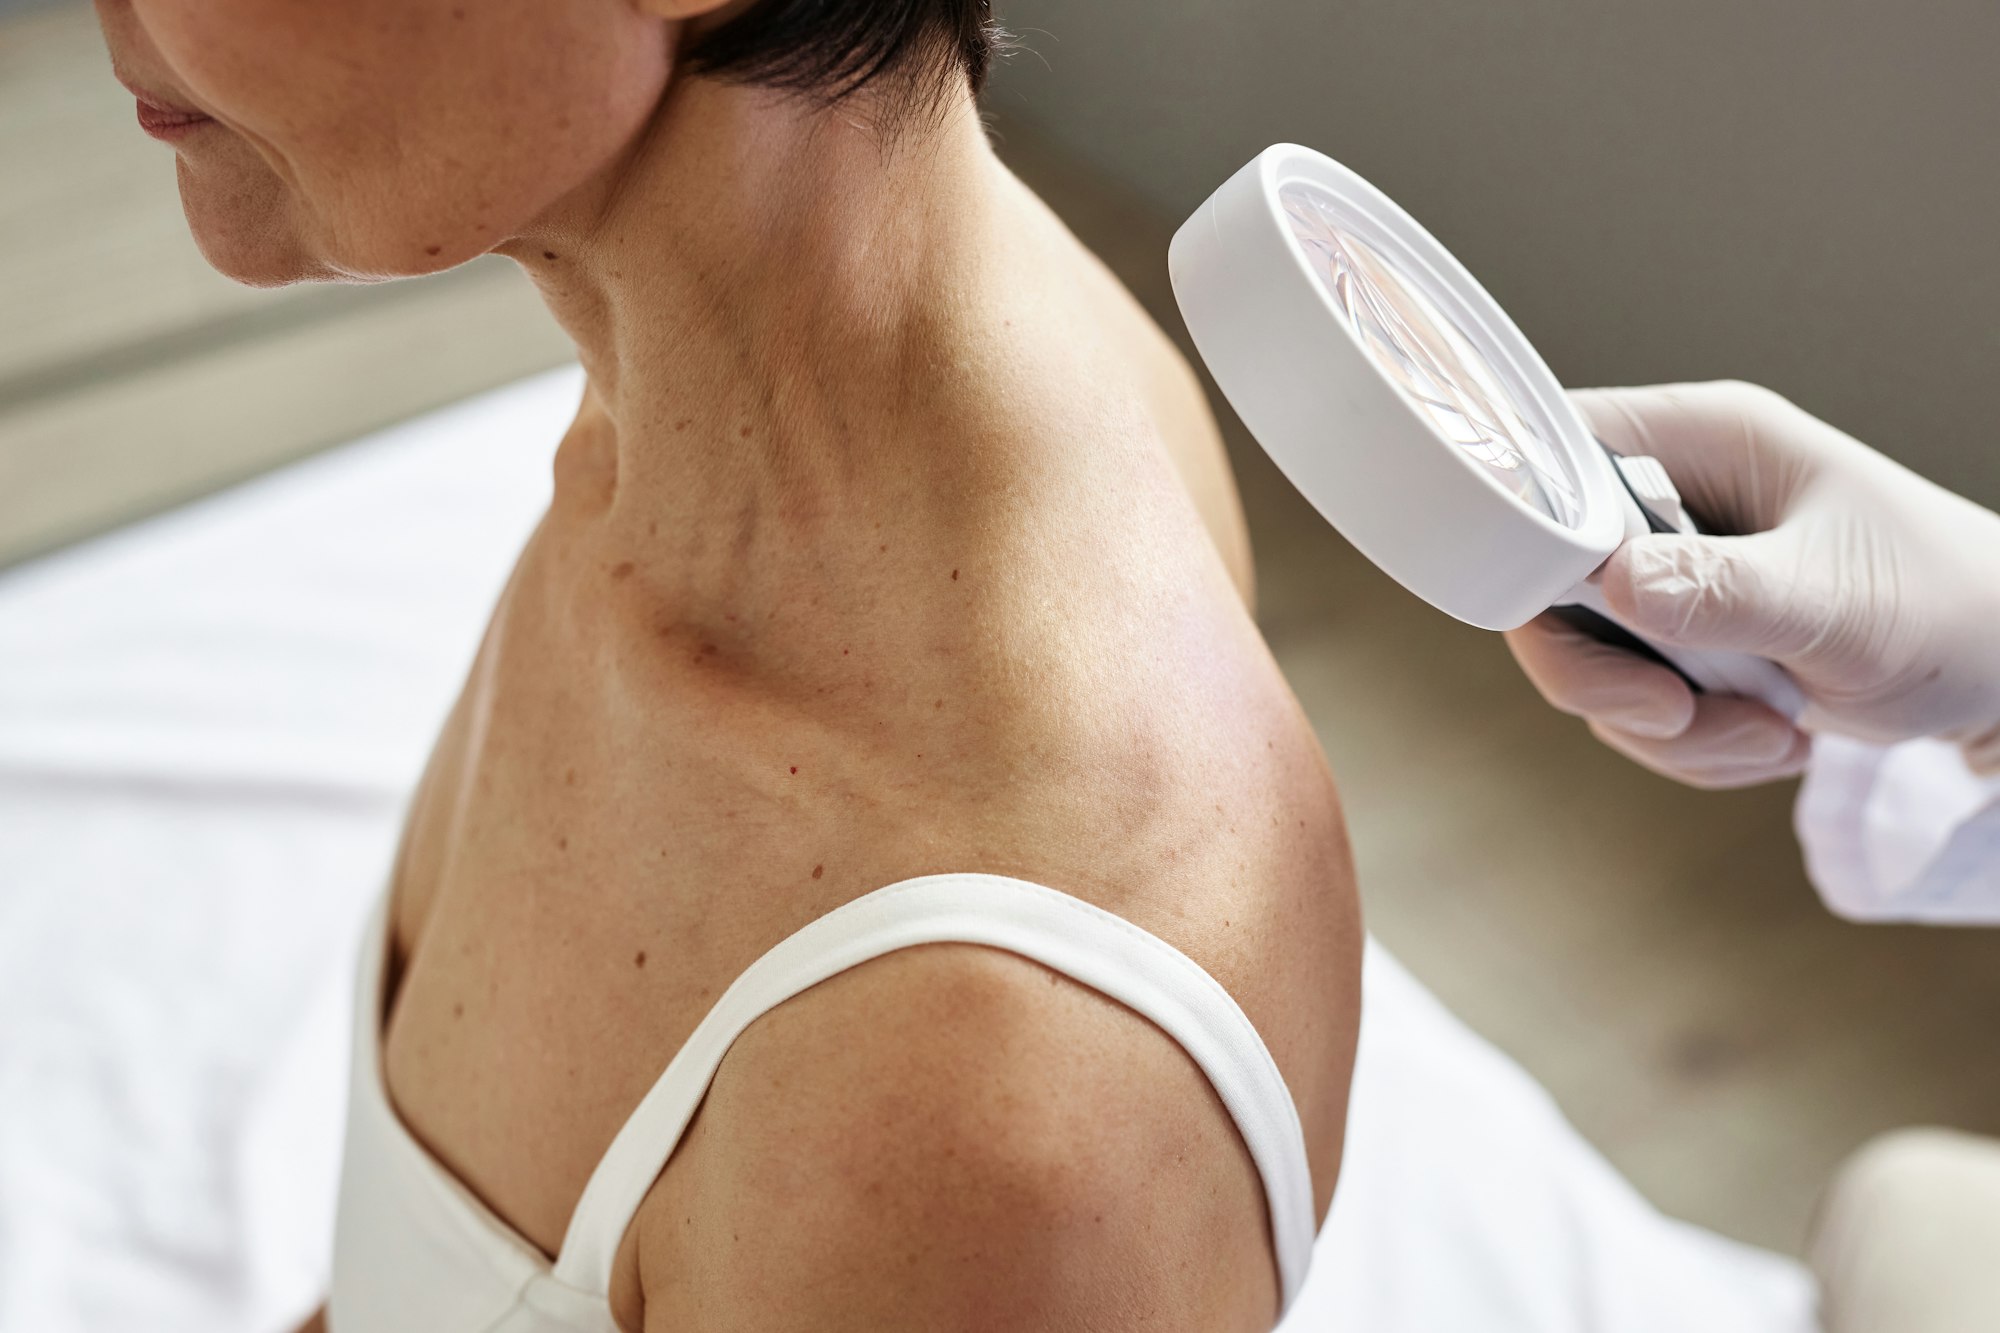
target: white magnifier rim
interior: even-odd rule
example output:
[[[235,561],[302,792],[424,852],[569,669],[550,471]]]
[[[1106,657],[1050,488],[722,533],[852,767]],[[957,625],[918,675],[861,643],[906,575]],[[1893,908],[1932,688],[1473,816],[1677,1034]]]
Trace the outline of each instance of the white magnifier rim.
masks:
[[[1636,507],[1547,366],[1501,308],[1441,244],[1384,194],[1343,165],[1304,147],[1282,143],[1266,150],[1223,185],[1178,231],[1168,255],[1173,286],[1198,351],[1239,416],[1296,487],[1363,554],[1418,596],[1463,621],[1488,629],[1512,629],[1571,595],[1628,535]],[[1285,207],[1288,188],[1294,202],[1303,193],[1323,200],[1342,233],[1374,252],[1416,297],[1414,308],[1444,315],[1568,476],[1574,491],[1550,504],[1439,426],[1441,416],[1392,371],[1322,276],[1324,255],[1310,255]]]

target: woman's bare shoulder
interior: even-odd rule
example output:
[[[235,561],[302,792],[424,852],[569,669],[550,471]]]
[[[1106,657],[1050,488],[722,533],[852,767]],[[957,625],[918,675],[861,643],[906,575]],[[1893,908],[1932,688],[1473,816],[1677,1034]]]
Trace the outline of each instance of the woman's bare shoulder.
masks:
[[[1131,1011],[1025,959],[969,945],[912,948],[843,974],[766,1016],[731,1051],[669,1174],[640,1215],[638,1271],[646,1328],[1031,1328],[1144,1326],[1205,1331],[1269,1327],[1277,1288],[1259,1176],[1200,1069],[1167,1037]]]
[[[1054,1327],[1269,1328],[1277,1285],[1262,1181],[1214,1087],[1175,1040],[1136,1012],[1023,957],[965,945],[930,945],[875,959],[805,993],[754,1024],[728,1056],[700,1116],[641,1219],[637,1275],[646,1328],[680,1327],[695,1311],[734,1310],[748,1327],[1041,1329]],[[1062,710],[1009,710],[1008,733],[965,764],[965,783],[934,802],[950,818],[926,831],[931,867],[1005,872],[1087,899],[1177,946],[1229,990],[1271,1050],[1299,1111],[1317,1205],[1326,1208],[1338,1172],[1358,1006],[1360,932],[1339,802],[1315,743],[1274,669],[1265,675],[1249,663],[1209,662],[1205,686],[1168,663],[1101,676],[1065,674]]]
[[[1106,260],[1088,248],[1026,185],[1018,185],[1044,226],[1042,241],[1082,309],[1129,366],[1135,386],[1162,445],[1245,603],[1254,602],[1254,574],[1249,533],[1229,458],[1203,386],[1186,357]]]

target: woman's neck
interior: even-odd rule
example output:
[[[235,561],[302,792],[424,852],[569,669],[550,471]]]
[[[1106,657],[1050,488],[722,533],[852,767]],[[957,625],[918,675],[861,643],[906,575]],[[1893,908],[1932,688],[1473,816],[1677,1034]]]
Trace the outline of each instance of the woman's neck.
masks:
[[[717,522],[761,535],[795,541],[823,523],[911,521],[953,463],[952,424],[990,410],[989,351],[1010,334],[986,297],[1005,293],[998,276],[1010,243],[1002,217],[1022,198],[990,153],[969,98],[888,138],[845,114],[758,90],[697,78],[679,84],[622,163],[504,248],[528,270],[577,345],[591,386],[558,466],[558,499],[644,519],[656,532],[703,530],[732,544]]]

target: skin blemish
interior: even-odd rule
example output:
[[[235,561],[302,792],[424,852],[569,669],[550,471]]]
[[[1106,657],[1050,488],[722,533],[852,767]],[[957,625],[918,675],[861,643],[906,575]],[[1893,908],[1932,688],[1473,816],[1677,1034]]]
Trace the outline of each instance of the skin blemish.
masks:
[[[738,617],[732,613],[725,613],[725,620],[730,623],[737,623]]]
[[[657,536],[658,528],[657,520],[648,522],[648,537]]]
[[[944,702],[941,697],[934,702],[934,709],[941,710]]]
[[[453,1005],[452,1015],[454,1019],[462,1019],[464,1012],[464,1007],[462,1002],[458,1002]]]
[[[647,954],[645,950],[640,950],[635,954],[634,963],[635,967],[642,968],[645,966],[647,959]]]
[[[953,581],[957,581],[959,577],[959,571],[954,568],[950,576]]]
[[[684,418],[674,422],[673,429],[677,432],[684,431],[691,422],[690,418]]]
[[[615,581],[621,581],[631,576],[635,568],[634,562],[624,561],[619,563],[610,570],[610,577]]]
[[[741,438],[750,438],[752,431],[750,426],[746,425],[740,428],[739,434]]]
[[[823,865],[816,865],[811,873],[811,878],[817,880],[823,876],[824,869]]]
[[[431,245],[426,247],[426,254],[430,256],[436,256],[440,254],[442,249],[442,245]]]
[[[705,657],[713,655],[718,651],[717,646],[713,643],[703,643],[700,647],[700,655]]]
[[[566,836],[558,839],[557,844],[559,851],[567,851],[569,841]]]
[[[576,785],[577,779],[577,770],[573,768],[566,769],[564,780],[566,785],[572,786]]]
[[[842,648],[842,655],[845,656],[849,655],[850,650],[846,648]]]
[[[797,774],[798,770],[797,766],[791,766],[789,769],[790,774],[795,775]]]
[[[542,257],[546,260],[553,261],[558,258],[556,252],[545,250]]]
[[[454,7],[452,11],[452,18],[455,20],[464,20],[466,16],[466,10],[462,7]]]
[[[887,547],[885,543],[878,548],[879,552],[886,553]]]

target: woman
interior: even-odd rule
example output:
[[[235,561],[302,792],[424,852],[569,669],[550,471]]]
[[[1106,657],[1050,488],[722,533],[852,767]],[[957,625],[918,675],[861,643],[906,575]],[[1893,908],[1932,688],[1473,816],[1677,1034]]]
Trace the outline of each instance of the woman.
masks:
[[[554,502],[524,551],[416,798],[365,970],[329,1326],[341,1333],[386,1329],[1269,1328],[1297,1283],[1336,1176],[1356,1020],[1360,933],[1338,801],[1319,749],[1249,618],[1243,526],[1213,428],[1189,371],[1125,293],[991,155],[972,98],[996,39],[983,0],[202,0],[98,0],[116,68],[148,129],[174,146],[187,217],[207,258],[245,283],[379,279],[435,271],[496,250],[521,264],[575,340],[590,383],[556,460]]]

